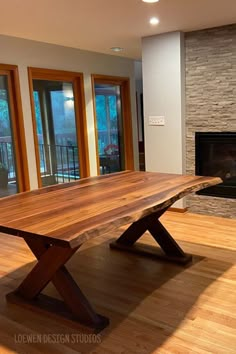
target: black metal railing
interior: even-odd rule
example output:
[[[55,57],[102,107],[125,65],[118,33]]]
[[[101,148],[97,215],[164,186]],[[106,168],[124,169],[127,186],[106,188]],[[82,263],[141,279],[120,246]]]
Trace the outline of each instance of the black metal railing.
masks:
[[[73,181],[80,178],[79,164],[78,151],[78,147],[73,145],[59,145],[39,144],[40,162],[40,170],[42,178],[44,178],[43,184],[46,185],[50,184],[54,184]],[[12,142],[0,142],[0,166],[4,166],[8,171],[8,182],[16,182],[16,172],[14,154],[14,150]]]
[[[79,164],[78,151],[78,147],[73,145],[57,145],[43,144],[39,144],[40,162],[40,170],[44,185],[60,183],[68,182],[76,180],[80,178]]]
[[[14,155],[14,151],[12,142],[0,142],[0,165],[7,169],[8,173],[8,180],[13,182],[16,181],[16,173]]]

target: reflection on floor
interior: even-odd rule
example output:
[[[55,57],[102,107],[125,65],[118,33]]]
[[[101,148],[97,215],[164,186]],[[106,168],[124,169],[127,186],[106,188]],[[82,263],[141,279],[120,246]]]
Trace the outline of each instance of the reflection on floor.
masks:
[[[185,213],[168,212],[162,218],[162,222],[186,252],[194,254],[194,261],[187,268],[109,249],[110,237],[118,237],[122,230],[93,239],[82,247],[67,264],[68,269],[98,312],[110,318],[110,326],[97,336],[92,336],[76,327],[72,327],[28,310],[21,309],[17,306],[6,304],[5,295],[17,287],[35,263],[34,257],[22,239],[0,234],[1,249],[0,256],[0,353],[37,353],[64,354],[87,353],[110,354],[121,353],[128,354],[209,353],[226,354],[235,353],[236,333],[236,309],[235,304],[236,292],[236,220]],[[53,286],[50,283],[45,292],[49,295],[58,296]],[[141,242],[154,244],[149,234],[142,237]]]

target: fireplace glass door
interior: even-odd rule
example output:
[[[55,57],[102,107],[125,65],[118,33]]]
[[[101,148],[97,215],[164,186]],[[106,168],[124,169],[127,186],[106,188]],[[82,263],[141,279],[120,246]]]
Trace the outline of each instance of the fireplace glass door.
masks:
[[[198,192],[200,194],[210,195],[219,197],[236,198],[236,132],[218,132],[202,133],[196,133],[196,174],[206,176],[216,176],[222,179],[223,183],[215,186],[204,189]]]

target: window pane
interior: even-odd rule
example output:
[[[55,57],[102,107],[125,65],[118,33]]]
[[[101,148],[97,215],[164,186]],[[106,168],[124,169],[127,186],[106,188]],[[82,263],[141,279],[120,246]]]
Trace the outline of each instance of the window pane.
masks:
[[[0,197],[10,195],[18,192],[18,187],[16,167],[14,152],[14,140],[12,137],[11,116],[9,100],[9,92],[7,79],[7,75],[0,75]]]
[[[34,91],[34,97],[35,109],[36,121],[38,137],[39,143],[43,143],[43,131],[42,127],[41,112],[39,98],[39,93],[36,91]]]
[[[97,120],[98,144],[100,167],[100,173],[103,174],[124,170],[123,147],[123,135],[121,111],[120,92],[120,86],[107,84],[95,84],[95,91],[96,115]]]
[[[40,157],[40,170],[43,186],[72,181],[80,178],[79,167],[78,149],[75,118],[73,84],[72,83],[59,81],[37,80],[33,80],[35,110],[37,133]]]

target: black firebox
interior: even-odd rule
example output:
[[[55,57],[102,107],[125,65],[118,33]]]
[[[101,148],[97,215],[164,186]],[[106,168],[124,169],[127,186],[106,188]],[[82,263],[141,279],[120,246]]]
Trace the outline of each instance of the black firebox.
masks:
[[[197,132],[195,135],[195,158],[196,174],[203,176],[217,176],[222,178],[223,183],[202,190],[196,193],[200,194],[219,197],[230,198],[236,198],[236,132]]]

